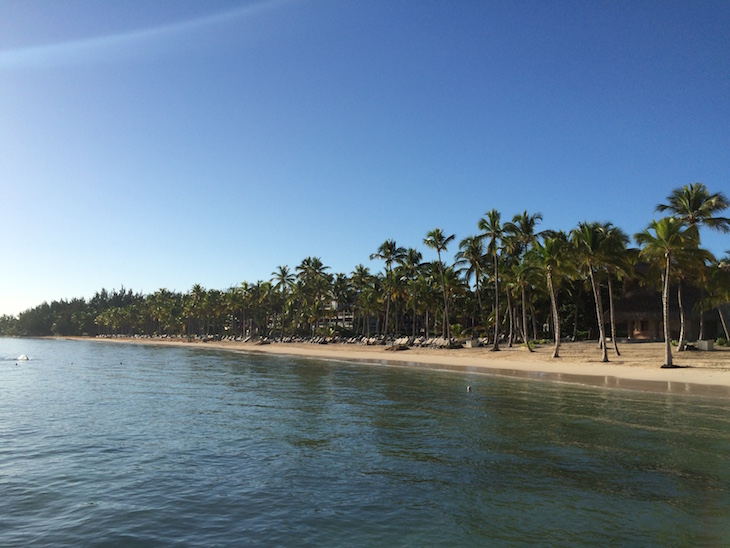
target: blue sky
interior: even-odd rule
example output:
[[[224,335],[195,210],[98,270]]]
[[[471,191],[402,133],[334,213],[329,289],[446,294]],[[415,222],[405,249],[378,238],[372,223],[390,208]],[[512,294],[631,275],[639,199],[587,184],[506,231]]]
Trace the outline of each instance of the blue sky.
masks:
[[[0,187],[3,266],[0,270],[0,314],[14,314],[45,301],[92,296],[97,289],[125,287],[148,293],[163,287],[186,292],[194,283],[221,290],[244,281],[267,280],[278,265],[296,266],[306,256],[319,256],[332,272],[350,272],[360,262],[377,272],[383,265],[368,258],[386,238],[431,256],[421,243],[426,232],[437,226],[458,239],[477,233],[477,222],[488,209],[498,208],[506,220],[524,210],[543,213],[543,228],[571,230],[580,220],[610,221],[632,234],[645,228],[671,189],[700,180],[712,191],[730,192],[730,2],[527,1],[481,2],[302,0],[265,2],[161,0],[157,1],[3,0],[0,4]],[[703,232],[703,243],[718,255],[730,248],[729,236]]]

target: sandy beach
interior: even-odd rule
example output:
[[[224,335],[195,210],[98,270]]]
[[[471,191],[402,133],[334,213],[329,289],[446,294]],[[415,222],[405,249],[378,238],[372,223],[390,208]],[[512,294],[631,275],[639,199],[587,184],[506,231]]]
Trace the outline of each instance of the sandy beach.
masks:
[[[385,365],[415,367],[510,376],[557,382],[567,382],[618,389],[666,392],[730,398],[730,348],[717,347],[712,351],[688,351],[674,354],[676,364],[679,368],[662,370],[664,343],[626,343],[618,345],[621,355],[617,357],[610,346],[609,363],[601,363],[599,349],[594,341],[566,343],[561,346],[561,358],[551,359],[552,345],[538,346],[534,353],[528,353],[523,347],[504,348],[499,352],[492,352],[487,348],[467,348],[451,350],[426,348],[411,348],[401,351],[387,351],[386,347],[344,344],[273,343],[264,345],[230,341],[188,342],[178,339],[116,339],[99,338],[86,340],[121,343],[167,345],[305,357],[345,361],[354,361]]]

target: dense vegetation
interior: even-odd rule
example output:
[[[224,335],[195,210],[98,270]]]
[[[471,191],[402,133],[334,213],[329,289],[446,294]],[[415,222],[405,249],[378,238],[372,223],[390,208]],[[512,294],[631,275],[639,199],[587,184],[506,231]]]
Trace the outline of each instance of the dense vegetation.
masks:
[[[554,355],[558,356],[561,337],[600,339],[603,359],[608,360],[607,337],[618,353],[614,303],[624,281],[640,279],[641,283],[661,290],[667,357],[666,365],[671,365],[669,322],[669,291],[677,291],[681,307],[681,289],[689,285],[702,290],[701,309],[718,308],[727,339],[727,327],[721,307],[730,302],[730,260],[718,260],[700,246],[699,225],[726,232],[730,231],[730,219],[717,215],[728,207],[728,199],[720,193],[711,194],[703,184],[697,183],[674,190],[656,210],[669,213],[634,237],[640,248],[631,248],[628,235],[610,223],[582,222],[570,232],[538,230],[541,214],[524,212],[504,222],[499,211],[491,210],[476,224],[479,232],[460,241],[452,261],[447,257],[455,239],[438,228],[427,233],[422,244],[437,251],[437,261],[423,262],[419,249],[399,247],[394,240],[385,240],[369,258],[384,263],[383,271],[374,273],[361,263],[350,274],[332,273],[319,257],[307,257],[292,270],[287,266],[276,267],[269,281],[246,282],[226,290],[206,289],[197,284],[184,294],[161,289],[147,296],[128,290],[99,291],[89,300],[81,298],[44,303],[17,316],[0,317],[0,334],[15,336],[127,335],[235,336],[288,337],[339,334],[391,338],[398,336],[441,336],[447,341],[464,336],[488,338],[493,349],[519,341],[530,349],[529,341],[549,336],[555,341]],[[684,328],[679,335],[679,350],[684,348]],[[678,310],[684,327],[684,309]]]

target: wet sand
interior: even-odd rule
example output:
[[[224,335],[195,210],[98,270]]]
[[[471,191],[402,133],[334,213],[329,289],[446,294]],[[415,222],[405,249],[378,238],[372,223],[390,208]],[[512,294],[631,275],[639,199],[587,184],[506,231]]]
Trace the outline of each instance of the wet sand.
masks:
[[[576,383],[609,388],[698,395],[730,398],[730,348],[721,347],[711,351],[697,351],[673,352],[676,369],[663,369],[664,343],[624,343],[619,345],[620,357],[609,347],[609,363],[600,362],[601,353],[594,341],[566,343],[561,346],[561,358],[552,359],[552,345],[538,346],[534,354],[521,347],[503,348],[498,352],[492,352],[487,348],[440,349],[416,348],[400,351],[389,351],[383,346],[369,346],[350,344],[273,343],[262,345],[230,341],[200,342],[189,342],[179,339],[114,339],[98,338],[84,340],[138,344],[169,345],[279,355],[288,355],[321,359],[437,369],[510,376],[540,380]]]

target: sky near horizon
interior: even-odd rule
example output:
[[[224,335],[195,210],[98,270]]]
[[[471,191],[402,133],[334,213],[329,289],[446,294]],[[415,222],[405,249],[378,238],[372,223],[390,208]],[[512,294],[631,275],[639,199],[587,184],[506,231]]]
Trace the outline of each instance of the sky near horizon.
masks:
[[[375,0],[175,1],[1,0],[0,5],[0,187],[3,266],[0,270],[0,314],[15,314],[48,301],[92,296],[97,290],[123,287],[150,294],[160,288],[186,292],[196,283],[218,289],[269,278],[279,264],[295,268],[306,256],[319,256],[332,272],[350,273],[359,262],[378,272],[383,264],[368,258],[386,238],[431,255],[421,241],[436,226],[457,237],[448,254],[458,252],[458,240],[477,233],[477,221],[492,207],[506,220],[523,210],[544,215],[540,228],[570,230],[581,221],[611,221],[631,235],[645,228],[673,188],[703,181],[711,192],[730,192],[730,3],[719,1],[481,1]],[[730,236],[702,231],[703,245],[719,256],[730,249]]]

